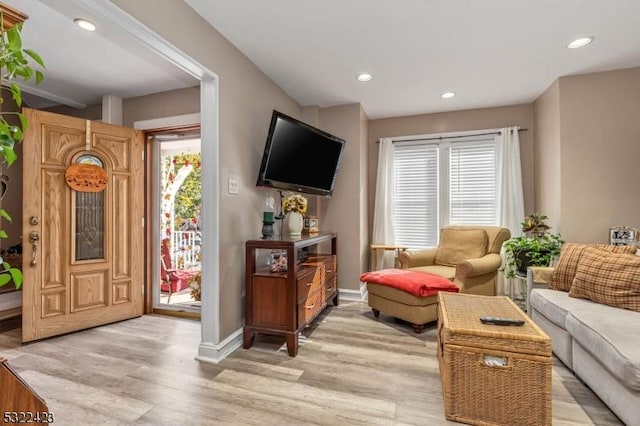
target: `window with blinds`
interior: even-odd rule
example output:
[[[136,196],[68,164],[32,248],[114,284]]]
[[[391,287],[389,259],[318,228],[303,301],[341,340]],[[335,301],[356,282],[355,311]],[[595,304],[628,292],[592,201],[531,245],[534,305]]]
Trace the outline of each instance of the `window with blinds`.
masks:
[[[431,145],[406,145],[395,147],[395,196],[394,223],[395,239],[397,244],[406,245],[413,248],[437,245],[438,234],[438,147]]]
[[[395,158],[395,193],[394,226],[396,243],[414,248],[423,248],[437,246],[439,237],[439,231],[442,226],[459,224],[470,225],[493,225],[497,223],[496,168],[496,150],[494,140],[466,138],[460,142],[451,142],[413,141],[409,143],[398,143],[394,144]]]

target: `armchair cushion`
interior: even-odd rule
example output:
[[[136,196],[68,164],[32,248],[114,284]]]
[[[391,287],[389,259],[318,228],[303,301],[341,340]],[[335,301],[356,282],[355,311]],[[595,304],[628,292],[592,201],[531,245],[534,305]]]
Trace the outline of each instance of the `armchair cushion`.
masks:
[[[588,247],[604,250],[614,253],[627,254],[634,254],[637,249],[633,246],[617,246],[602,244],[589,244],[565,243],[562,247],[558,262],[553,273],[549,287],[555,290],[569,291],[572,286],[580,260],[585,249]]]
[[[608,251],[591,248],[587,248],[582,255],[569,295],[573,297],[587,299],[599,303],[640,312],[640,256],[628,254],[616,254]]]
[[[487,254],[488,238],[486,231],[482,229],[469,229],[450,227],[441,229],[440,242],[436,255],[435,263],[439,265],[451,266],[455,266],[464,260],[474,258],[479,258]]]
[[[453,281],[455,277],[456,273],[456,268],[448,266],[436,265],[429,266],[423,266],[415,267],[411,268],[411,270],[433,274],[443,277],[451,281]]]

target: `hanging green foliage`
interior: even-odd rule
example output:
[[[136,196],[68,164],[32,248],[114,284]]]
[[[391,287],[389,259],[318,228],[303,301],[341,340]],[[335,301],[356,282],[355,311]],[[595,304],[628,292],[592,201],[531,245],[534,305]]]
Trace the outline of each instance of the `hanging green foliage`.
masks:
[[[23,48],[21,34],[23,23],[18,23],[8,30],[4,29],[4,23],[0,29],[0,85],[6,86],[18,108],[22,107],[22,93],[19,81],[26,82],[34,79],[37,85],[43,80],[45,74],[40,70],[45,68],[42,58],[32,50]],[[9,166],[15,162],[17,158],[14,148],[17,143],[21,143],[28,125],[28,119],[19,111],[4,111],[0,108],[0,163]],[[0,256],[0,287],[13,281],[16,288],[20,288],[22,284],[22,274],[19,268],[11,267],[8,262],[3,262]],[[0,208],[0,238],[5,239],[9,237],[2,228],[2,221],[11,222],[11,215],[5,210]],[[0,107],[3,104],[3,91],[0,96]],[[4,22],[2,14],[0,12],[0,22]]]

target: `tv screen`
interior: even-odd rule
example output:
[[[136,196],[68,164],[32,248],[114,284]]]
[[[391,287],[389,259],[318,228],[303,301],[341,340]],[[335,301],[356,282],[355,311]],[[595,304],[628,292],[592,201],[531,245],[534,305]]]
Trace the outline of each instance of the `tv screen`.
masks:
[[[274,110],[258,177],[257,186],[261,186],[284,190],[327,196],[332,194],[345,143],[344,140]]]

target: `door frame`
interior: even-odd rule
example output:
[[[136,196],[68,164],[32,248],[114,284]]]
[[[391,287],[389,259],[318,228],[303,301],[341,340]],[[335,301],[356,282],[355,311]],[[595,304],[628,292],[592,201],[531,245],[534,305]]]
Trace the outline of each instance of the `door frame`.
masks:
[[[104,20],[108,24],[123,31],[135,40],[199,80],[201,105],[200,113],[203,166],[202,168],[203,190],[202,209],[202,279],[201,342],[198,349],[198,360],[217,363],[223,359],[240,345],[240,341],[226,339],[221,343],[220,336],[220,318],[219,215],[220,184],[219,171],[219,77],[211,70],[166,40],[108,0],[74,0],[77,4]]]
[[[157,215],[159,210],[157,186],[159,177],[157,170],[159,160],[158,153],[158,144],[154,142],[154,137],[179,132],[200,132],[200,114],[191,114],[182,116],[170,117],[171,121],[179,118],[186,124],[166,127],[162,122],[167,120],[151,120],[134,122],[134,129],[150,129],[144,131],[145,139],[145,214],[145,258],[149,260],[144,265],[145,277],[144,314],[156,313],[169,314],[195,319],[200,319],[200,309],[185,310],[185,315],[178,315],[185,308],[154,308],[155,301],[154,290],[160,283],[159,246],[161,238],[158,233],[159,225]],[[160,124],[159,129],[152,128]]]

